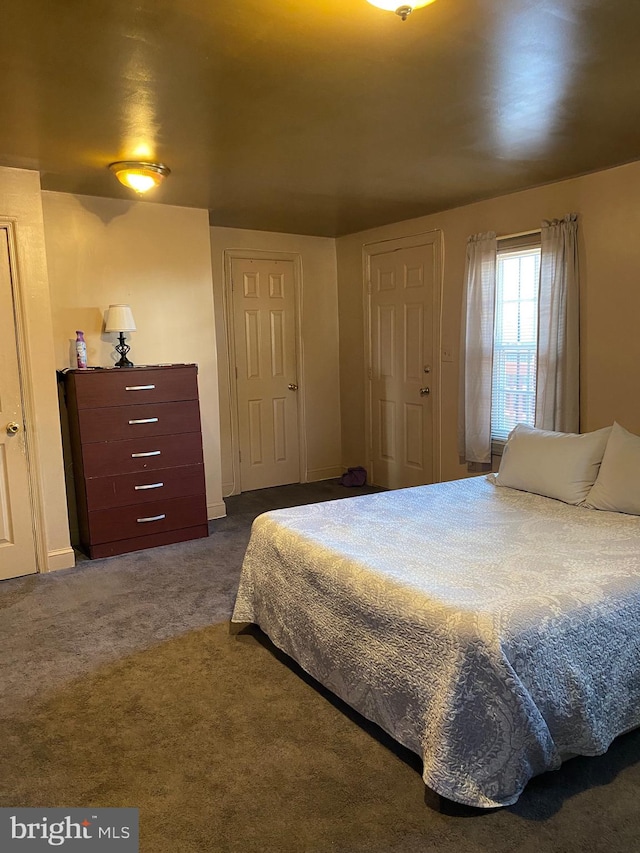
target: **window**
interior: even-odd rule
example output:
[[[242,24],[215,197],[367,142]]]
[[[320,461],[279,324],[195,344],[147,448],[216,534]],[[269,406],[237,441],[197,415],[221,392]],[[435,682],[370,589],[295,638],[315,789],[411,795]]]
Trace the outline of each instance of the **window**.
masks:
[[[561,220],[544,220],[540,230],[497,239],[494,231],[473,234],[467,239],[461,334],[461,351],[463,358],[459,400],[458,445],[460,458],[469,463],[485,466],[490,465],[492,453],[500,453],[513,426],[520,420],[547,430],[579,432],[579,281],[577,263],[577,214],[569,214]]]
[[[538,321],[538,302],[540,259],[539,235],[535,235],[537,245],[514,246],[507,241],[498,246],[496,277],[496,294],[491,411],[491,439],[502,443],[517,423],[524,423],[533,426],[535,418]]]

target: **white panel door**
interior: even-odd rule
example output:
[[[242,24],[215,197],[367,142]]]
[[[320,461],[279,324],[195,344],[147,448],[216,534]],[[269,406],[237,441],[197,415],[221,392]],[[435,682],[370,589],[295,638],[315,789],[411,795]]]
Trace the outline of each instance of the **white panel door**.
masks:
[[[401,488],[433,482],[433,427],[431,389],[434,376],[434,351],[432,314],[434,281],[434,243],[371,254],[369,272],[371,348],[371,402],[372,482],[388,488]]]
[[[35,573],[37,569],[30,496],[23,415],[20,386],[8,237],[6,228],[0,228],[0,580]]]
[[[284,260],[235,259],[231,267],[235,340],[241,490],[245,491],[273,486],[300,482],[297,396],[296,329],[293,261]]]

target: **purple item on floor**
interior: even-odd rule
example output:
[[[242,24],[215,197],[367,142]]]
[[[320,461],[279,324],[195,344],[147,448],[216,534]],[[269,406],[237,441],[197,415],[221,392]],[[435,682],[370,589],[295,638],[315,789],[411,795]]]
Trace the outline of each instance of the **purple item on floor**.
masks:
[[[352,487],[365,486],[367,479],[367,472],[365,468],[360,466],[348,468],[346,473],[342,475],[340,482],[342,486]]]

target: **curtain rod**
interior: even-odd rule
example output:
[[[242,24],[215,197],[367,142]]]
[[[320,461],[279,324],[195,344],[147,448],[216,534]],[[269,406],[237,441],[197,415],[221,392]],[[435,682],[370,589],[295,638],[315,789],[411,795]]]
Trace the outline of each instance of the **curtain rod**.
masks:
[[[500,235],[496,238],[499,240],[503,240],[517,238],[541,233],[541,228],[536,229],[504,235]]]

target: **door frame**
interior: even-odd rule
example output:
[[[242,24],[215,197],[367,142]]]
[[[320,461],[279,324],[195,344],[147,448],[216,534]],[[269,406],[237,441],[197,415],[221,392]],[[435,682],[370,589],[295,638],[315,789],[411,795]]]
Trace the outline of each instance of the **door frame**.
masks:
[[[25,451],[29,492],[29,506],[32,532],[35,548],[36,573],[48,572],[48,559],[40,467],[38,442],[36,428],[36,410],[33,389],[32,372],[27,344],[27,327],[24,292],[17,248],[19,227],[17,218],[0,215],[0,228],[7,233],[10,285],[13,304],[13,322],[15,332],[19,383],[25,440]]]
[[[365,442],[368,468],[370,472],[371,481],[375,483],[375,472],[373,467],[372,420],[372,372],[373,358],[372,349],[371,286],[371,260],[373,256],[403,249],[429,245],[436,247],[434,254],[432,305],[433,362],[432,367],[433,385],[430,396],[432,404],[432,432],[433,436],[432,457],[433,483],[440,482],[442,477],[441,462],[441,356],[442,322],[444,237],[440,228],[411,235],[363,244],[363,257],[362,261],[363,277],[363,296],[365,327],[364,377],[365,399]]]
[[[233,494],[241,494],[238,394],[236,372],[236,349],[232,276],[232,262],[237,259],[245,260],[290,261],[293,266],[294,302],[295,350],[299,389],[296,395],[300,482],[307,483],[307,453],[305,419],[305,395],[302,327],[301,323],[303,290],[302,261],[300,254],[274,251],[239,249],[224,249],[224,277],[223,296],[225,332],[227,341],[227,360],[230,416],[231,422],[231,446],[233,477]]]

